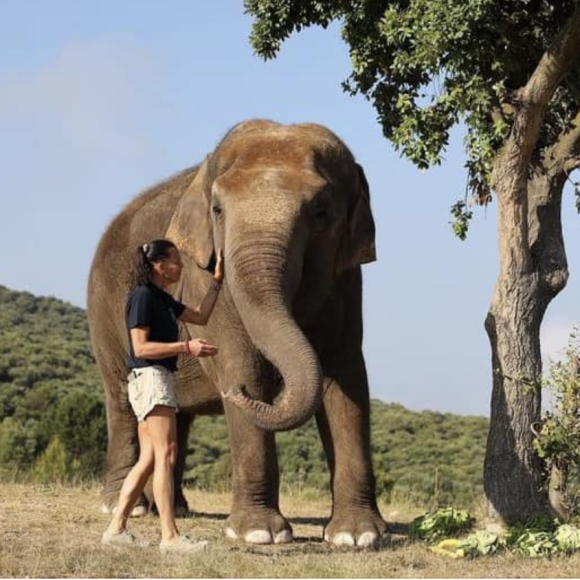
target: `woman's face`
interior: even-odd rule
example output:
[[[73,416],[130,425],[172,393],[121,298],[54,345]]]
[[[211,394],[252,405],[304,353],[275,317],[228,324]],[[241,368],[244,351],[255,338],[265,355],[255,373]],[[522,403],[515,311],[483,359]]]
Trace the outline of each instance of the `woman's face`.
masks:
[[[176,248],[170,248],[166,258],[157,262],[153,263],[153,270],[168,284],[172,284],[178,282],[180,278],[183,266],[179,252]]]

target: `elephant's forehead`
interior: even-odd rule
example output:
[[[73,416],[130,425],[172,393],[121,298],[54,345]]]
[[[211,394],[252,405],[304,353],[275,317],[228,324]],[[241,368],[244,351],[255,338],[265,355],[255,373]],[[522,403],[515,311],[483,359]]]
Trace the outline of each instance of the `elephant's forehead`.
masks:
[[[247,135],[234,136],[224,149],[223,154],[228,157],[234,158],[237,166],[254,167],[280,165],[300,167],[312,166],[315,158],[329,148],[330,142],[317,136],[313,136],[304,131],[299,131],[282,127],[272,131],[252,133]]]
[[[252,197],[246,196],[242,197],[236,201],[236,213],[238,213],[240,219],[248,225],[269,223],[272,224],[286,224],[296,212],[298,208],[297,200],[289,197],[277,196],[264,196]]]
[[[287,199],[286,203],[295,204],[302,200],[309,200],[319,191],[327,185],[327,181],[317,171],[314,164],[297,165],[266,163],[256,164],[249,166],[240,165],[237,163],[214,181],[214,191],[224,199],[235,197],[237,202],[243,198],[248,198],[255,201],[259,199],[266,203],[283,203],[279,200]]]

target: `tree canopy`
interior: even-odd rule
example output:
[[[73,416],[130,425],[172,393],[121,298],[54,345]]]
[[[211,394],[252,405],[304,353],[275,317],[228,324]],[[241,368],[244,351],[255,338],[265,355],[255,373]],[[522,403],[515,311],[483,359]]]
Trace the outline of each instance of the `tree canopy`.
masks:
[[[333,21],[340,21],[342,28],[342,36],[349,48],[353,71],[343,84],[343,89],[351,94],[362,94],[372,103],[385,136],[410,160],[422,169],[440,163],[449,139],[450,129],[460,121],[466,125],[467,183],[473,202],[485,205],[491,200],[491,176],[493,161],[511,129],[519,88],[525,84],[556,34],[575,10],[575,0],[362,0],[325,2],[317,0],[245,0],[246,9],[255,19],[250,40],[257,54],[265,58],[275,58],[283,41],[294,32],[311,25],[326,27]],[[557,90],[550,103],[540,137],[536,160],[567,131],[580,110],[580,62],[576,62]],[[465,202],[461,201],[453,208],[456,219],[455,232],[464,238],[470,215]]]

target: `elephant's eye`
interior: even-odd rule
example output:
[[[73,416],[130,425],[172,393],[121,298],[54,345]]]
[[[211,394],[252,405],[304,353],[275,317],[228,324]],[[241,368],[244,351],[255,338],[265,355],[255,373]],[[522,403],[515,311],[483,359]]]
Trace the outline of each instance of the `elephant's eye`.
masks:
[[[218,217],[222,215],[222,209],[219,205],[215,204],[212,207],[212,211],[214,215],[214,216]]]
[[[330,225],[331,219],[331,213],[329,208],[325,205],[319,204],[314,208],[312,212],[314,229],[318,231],[323,231],[327,229]]]
[[[315,211],[315,219],[320,222],[327,220],[329,217],[329,213],[327,209],[324,208],[320,208]]]

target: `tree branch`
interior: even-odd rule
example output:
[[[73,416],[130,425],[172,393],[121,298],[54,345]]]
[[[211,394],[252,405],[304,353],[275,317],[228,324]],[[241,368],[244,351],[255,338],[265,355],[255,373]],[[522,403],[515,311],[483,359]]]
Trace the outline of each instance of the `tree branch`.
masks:
[[[543,55],[526,85],[517,91],[517,107],[511,132],[501,153],[494,164],[492,182],[498,196],[500,240],[500,277],[506,281],[518,275],[530,272],[533,268],[529,244],[529,228],[528,169],[545,117],[546,108],[554,93],[572,63],[580,54],[580,3],[573,14],[559,32]]]
[[[558,34],[542,57],[534,72],[522,91],[522,101],[532,104],[536,104],[545,107],[566,74],[573,60],[577,58],[580,52],[580,4],[566,24]]]
[[[580,168],[580,156],[571,156],[566,159],[564,164],[563,171],[567,174],[568,174],[577,169]]]
[[[557,142],[547,149],[543,156],[544,160],[543,163],[549,175],[554,176],[562,171],[568,173],[580,167],[580,110],[572,121],[568,130],[562,133]]]
[[[573,61],[580,56],[580,4],[574,13],[554,39],[544,54],[526,85],[517,91],[518,108],[515,117],[511,133],[507,140],[501,155],[502,159],[495,168],[500,170],[507,163],[510,171],[518,171],[520,179],[524,178],[525,172],[537,143],[538,138],[544,119],[546,108],[556,89],[564,77]]]

